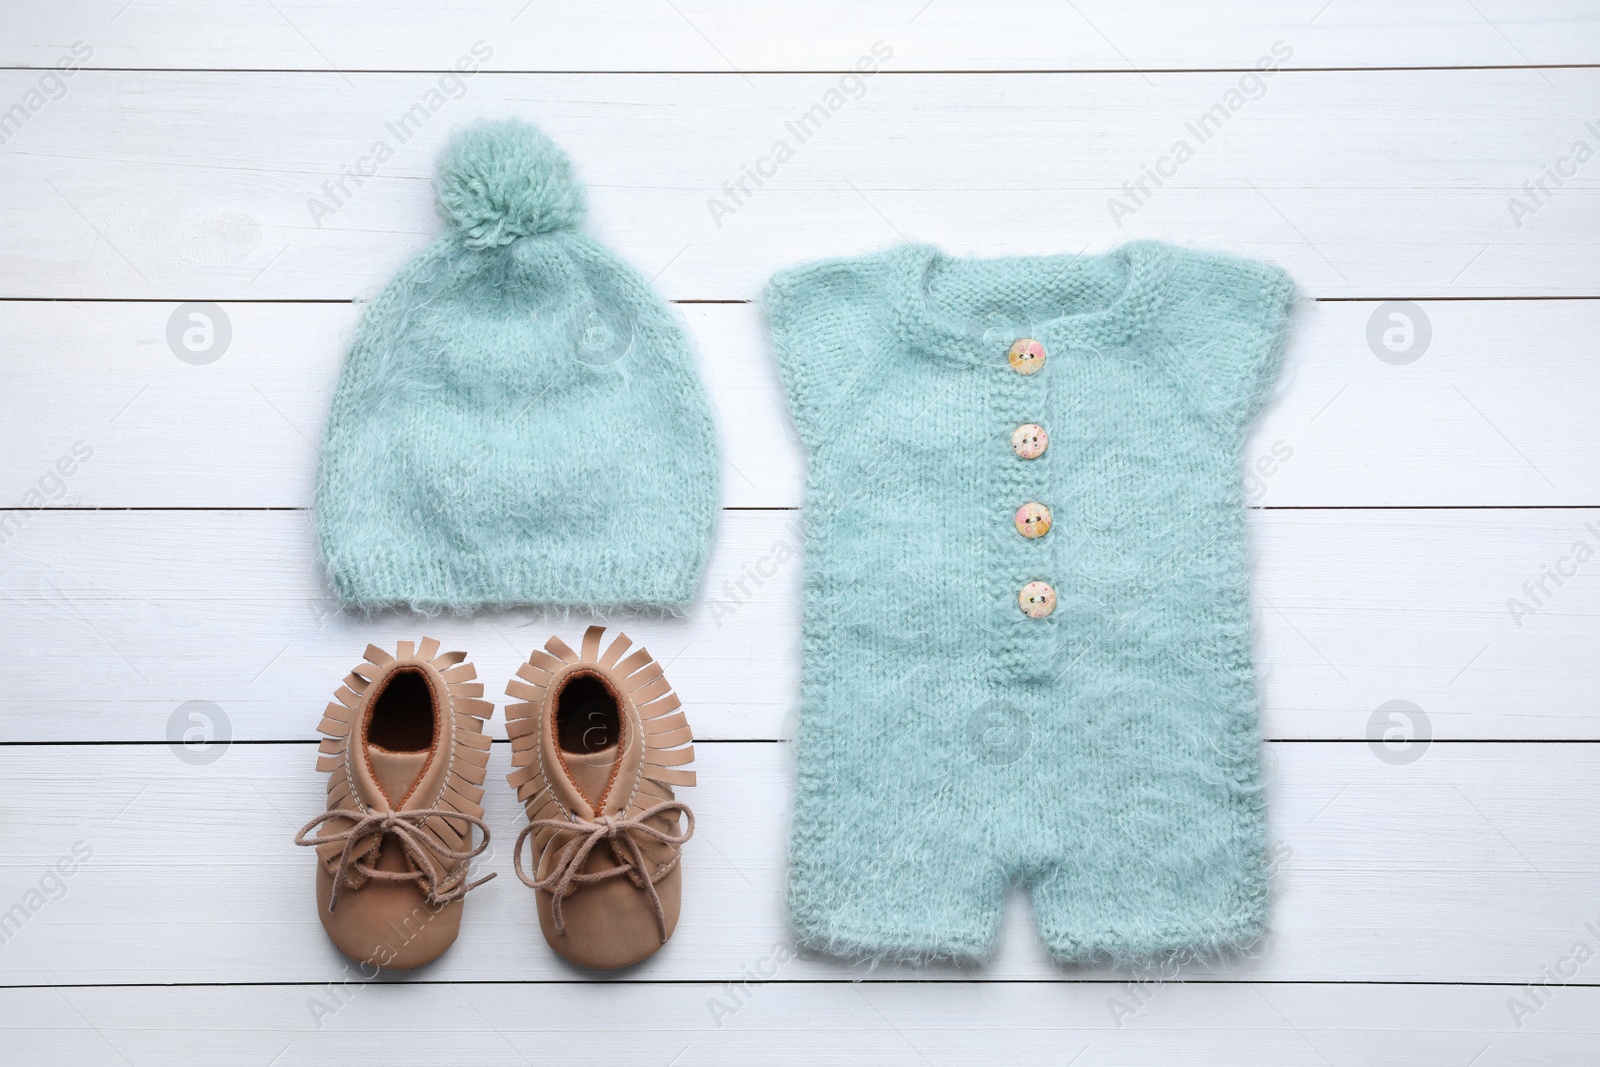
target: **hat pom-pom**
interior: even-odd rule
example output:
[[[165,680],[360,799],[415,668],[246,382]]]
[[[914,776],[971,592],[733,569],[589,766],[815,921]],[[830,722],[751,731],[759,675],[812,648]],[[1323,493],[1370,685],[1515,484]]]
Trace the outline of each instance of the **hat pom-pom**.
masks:
[[[524,236],[578,228],[583,219],[585,206],[584,188],[574,175],[570,158],[536,127],[517,119],[482,122],[453,134],[440,157],[435,185],[438,210],[445,220],[463,235],[468,246],[479,248],[502,246]]]

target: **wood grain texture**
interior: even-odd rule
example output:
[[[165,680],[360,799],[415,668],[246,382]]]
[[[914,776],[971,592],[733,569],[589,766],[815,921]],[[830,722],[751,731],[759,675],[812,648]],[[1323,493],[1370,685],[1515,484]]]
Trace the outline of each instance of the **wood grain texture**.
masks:
[[[778,267],[924,240],[963,254],[1063,253],[1156,236],[1274,261],[1291,271],[1308,295],[1369,297],[1597,295],[1600,273],[1589,238],[1600,224],[1596,177],[1581,167],[1527,217],[1513,217],[1507,202],[1587,136],[1600,69],[1281,72],[1245,96],[1238,73],[919,75],[874,78],[845,96],[835,75],[774,75],[751,81],[658,75],[481,75],[445,94],[437,74],[80,72],[6,141],[8,195],[0,211],[10,253],[0,264],[0,292],[11,296],[185,299],[346,299],[369,296],[438,231],[427,178],[449,129],[478,117],[514,114],[536,120],[575,157],[591,195],[591,230],[675,298],[751,298]],[[24,96],[38,75],[0,71],[0,100]],[[1169,171],[1161,186],[1133,189],[1148,165]],[[416,105],[424,118],[399,135],[394,124]],[[770,175],[758,189],[743,173],[758,166]],[[807,131],[796,125],[814,107],[822,114]],[[1193,155],[1176,163],[1179,140]],[[779,165],[778,140],[793,154]]]
[[[1184,974],[1192,981],[1455,981],[1525,984],[1600,921],[1592,886],[1600,871],[1600,745],[1434,744],[1412,764],[1395,766],[1376,758],[1366,744],[1271,745],[1270,826],[1278,870],[1272,937],[1254,958],[1194,968]],[[291,843],[294,830],[323,803],[312,745],[233,745],[207,766],[189,766],[163,745],[75,749],[75,801],[65,806],[51,793],[61,773],[61,754],[45,747],[0,750],[0,772],[11,788],[0,869],[0,901],[21,900],[51,865],[81,839],[94,854],[68,881],[65,897],[41,905],[6,943],[3,984],[333,981],[346,964],[320,930],[312,886],[313,857]],[[727,981],[787,943],[782,884],[792,766],[788,744],[734,743],[699,747],[700,786],[687,796],[697,813],[697,838],[686,847],[683,914],[673,940],[627,979]],[[510,762],[503,744],[492,755],[486,817],[496,836],[483,868],[503,875],[474,893],[459,941],[445,957],[414,977],[452,981],[585,981],[545,945],[533,921],[533,894],[509,874],[509,848],[520,820],[510,788],[492,788]],[[1021,901],[1013,901],[997,958],[983,971],[851,967],[799,958],[782,966],[786,980],[984,980],[1110,977],[1114,973],[1087,967],[1062,973],[1043,957]]]
[[[10,5],[0,19],[0,65],[49,66],[76,38],[91,42],[95,67],[448,70],[468,43],[482,38],[495,48],[487,70],[682,71],[845,70],[874,39],[890,40],[907,68],[938,70],[1148,70],[1252,66],[1276,38],[1294,43],[1292,65],[1338,67],[1594,63],[1600,54],[1587,20],[1593,10],[1575,0],[1522,4],[1484,0],[1468,5],[1429,0],[1400,8],[1373,0],[1342,0],[1335,6],[1240,0],[1197,6],[1083,0],[1072,5],[1030,0],[998,6],[976,0],[898,0],[865,8],[839,0],[767,2],[757,7],[720,0],[635,0],[573,7],[522,0],[477,0],[445,6],[416,0],[330,5],[301,0],[268,4],[182,0],[126,6],[126,0],[67,0],[49,5]]]
[[[343,613],[321,585],[305,513],[204,511],[37,512],[0,550],[0,600],[10,624],[0,628],[0,661],[28,665],[9,682],[0,741],[164,741],[181,704],[200,699],[220,706],[235,739],[310,738],[323,705],[369,641],[383,644],[425,633],[470,652],[493,700],[526,654],[554,632],[574,640],[588,620],[525,611],[433,620]],[[1262,511],[1252,513],[1253,593],[1267,737],[1366,739],[1378,708],[1398,699],[1418,705],[1438,738],[1600,739],[1593,638],[1600,623],[1600,562],[1575,565],[1573,545],[1600,547],[1600,510],[1467,511]],[[724,512],[701,602],[683,619],[614,621],[658,657],[688,707],[697,737],[726,739],[791,737],[797,696],[801,543],[794,512]],[[1576,573],[1559,586],[1542,575],[1562,560]],[[1523,585],[1542,581],[1545,593],[1536,605]],[[1512,613],[1512,597],[1530,610]]]
[[[1600,449],[1596,449],[1599,163],[1549,181],[1578,140],[1599,148],[1600,35],[1592,5],[1574,0],[1268,2],[894,0],[888,4],[630,0],[566,6],[535,1],[66,0],[0,7],[0,509],[0,538],[0,1044],[15,1063],[891,1063],[1571,1065],[1594,1063],[1595,962],[1566,973],[1577,947],[1600,952],[1600,728],[1593,650],[1600,630]],[[529,613],[437,620],[346,616],[320,586],[305,512],[322,418],[361,305],[439,231],[427,179],[451,127],[509,113],[539,121],[572,153],[591,192],[590,229],[678,301],[752,300],[776,268],[918,239],[964,254],[1078,252],[1147,236],[1274,260],[1319,302],[1302,307],[1281,385],[1247,449],[1257,627],[1277,890],[1271,938],[1256,958],[1171,976],[1052,967],[1013,897],[998,959],[981,972],[874,970],[788,956],[782,890],[791,749],[795,713],[800,565],[793,510],[725,511],[703,600],[686,620],[619,620],[666,665],[702,742],[683,926],[662,955],[614,982],[572,972],[546,948],[507,855],[519,814],[491,775],[494,882],[474,892],[462,941],[434,968],[364,984],[328,945],[313,912],[310,859],[289,838],[319,802],[310,737],[323,702],[364,645],[428,632],[471,652],[493,698],[530,647],[588,622]],[[682,304],[719,420],[727,506],[794,509],[804,476],[755,304]],[[209,366],[181,363],[166,338],[178,303],[222,300],[234,335],[227,353]],[[1433,340],[1415,363],[1384,363],[1367,340],[1385,301],[1421,299]],[[795,152],[758,187],[730,191],[782,138]],[[382,141],[393,154],[360,183],[333,186]],[[1434,738],[1388,749],[1367,739],[1408,722]],[[1144,175],[1183,140],[1194,152],[1157,186]],[[78,841],[94,855],[58,884],[46,874]],[[841,80],[880,41],[883,75]],[[801,140],[788,125],[819,103],[830,114]],[[1219,103],[1227,114],[1202,138],[1189,126]],[[1258,82],[1246,74],[1276,48],[1280,72]],[[82,70],[58,81],[47,69],[76,54]]]
[[[0,989],[0,1012],[13,1053],[21,1062],[94,1062],[120,1055],[132,1064],[166,1067],[170,1050],[179,1044],[197,1061],[320,1067],[330,1062],[364,1062],[380,1047],[387,1066],[430,1067],[446,1062],[498,1067],[567,1062],[666,1063],[675,1053],[683,1064],[867,1067],[1075,1062],[1075,1067],[1142,1067],[1165,1062],[1210,1067],[1323,1067],[1346,1064],[1589,1067],[1600,991],[1584,986],[1563,987],[1519,1030],[1505,1003],[1518,992],[1504,987],[1424,986],[1060,983],[786,984],[781,973],[772,983],[635,985],[349,984],[164,989],[124,988]],[[585,1023],[605,1018],[603,1037]]]
[[[1416,362],[1397,366],[1377,358],[1368,340],[1369,326],[1390,327],[1391,304],[1302,302],[1277,393],[1246,448],[1246,494],[1251,505],[1272,507],[1600,505],[1600,429],[1591,413],[1600,382],[1592,339],[1600,330],[1600,301],[1425,301],[1406,312],[1429,337]],[[166,333],[180,303],[0,302],[0,330],[18,356],[0,364],[0,449],[9,459],[3,502],[22,507],[33,490],[52,505],[100,507],[304,507],[310,505],[317,445],[339,367],[362,309],[348,304],[228,304],[220,306],[231,333],[230,345],[214,363],[195,367],[175,357]],[[804,463],[781,393],[760,305],[685,305],[678,308],[699,351],[699,365],[719,423],[724,503],[733,507],[799,507]],[[47,474],[80,440],[94,453],[67,478]]]
[[[51,504],[100,507],[306,507],[311,504],[319,444],[336,380],[364,306],[345,304],[230,304],[219,307],[232,339],[216,362],[194,366],[175,357],[166,332],[174,315],[188,323],[181,303],[0,303],[0,331],[25,358],[0,363],[0,447],[18,478],[4,489],[14,507],[46,476]],[[691,305],[679,309],[699,352],[699,367],[718,423],[724,504],[735,507],[794,507],[800,505],[803,463],[758,311],[746,305]],[[79,441],[94,453],[65,479],[61,491],[47,474]]]

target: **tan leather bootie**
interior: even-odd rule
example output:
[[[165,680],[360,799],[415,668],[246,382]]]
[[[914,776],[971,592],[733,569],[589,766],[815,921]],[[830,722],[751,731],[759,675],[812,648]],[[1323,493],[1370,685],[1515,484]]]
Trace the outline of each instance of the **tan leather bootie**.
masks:
[[[436,960],[457,938],[466,893],[494,876],[468,881],[470,861],[488,846],[481,802],[491,739],[482,730],[493,709],[463,652],[439,653],[439,641],[424,637],[419,646],[402,640],[393,655],[369,644],[365,660],[343,682],[318,729],[324,734],[317,769],[328,772],[327,811],[305,824],[295,841],[318,851],[316,891],[320,918],[333,943],[346,955],[368,967],[407,969]],[[482,842],[472,846],[473,827],[482,832]]]
[[[506,691],[523,702],[506,706],[514,770],[508,777],[531,821],[515,842],[514,861],[519,877],[536,891],[542,933],[559,955],[581,966],[609,969],[635,964],[656,952],[671,937],[679,916],[681,896],[680,849],[693,833],[693,812],[674,797],[673,786],[693,786],[691,731],[662,669],[643,647],[624,657],[632,642],[620,633],[601,654],[602,626],[588,628],[579,653],[554,637],[522,666]],[[524,872],[522,849],[531,839],[534,875]]]

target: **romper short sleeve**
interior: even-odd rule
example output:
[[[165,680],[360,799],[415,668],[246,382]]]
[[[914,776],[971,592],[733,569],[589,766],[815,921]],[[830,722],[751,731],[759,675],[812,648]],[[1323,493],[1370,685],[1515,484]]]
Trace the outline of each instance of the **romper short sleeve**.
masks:
[[[876,258],[850,261],[826,261],[775,274],[763,295],[775,353],[787,399],[803,444],[811,451],[829,439],[842,404],[874,369],[874,361],[886,358],[886,328],[883,322],[881,266]]]
[[[1243,433],[1270,395],[1279,370],[1288,335],[1290,316],[1297,292],[1288,273],[1273,265],[1230,256],[1185,251],[1176,253],[1163,322],[1175,371],[1196,398],[1200,412],[1226,431]]]

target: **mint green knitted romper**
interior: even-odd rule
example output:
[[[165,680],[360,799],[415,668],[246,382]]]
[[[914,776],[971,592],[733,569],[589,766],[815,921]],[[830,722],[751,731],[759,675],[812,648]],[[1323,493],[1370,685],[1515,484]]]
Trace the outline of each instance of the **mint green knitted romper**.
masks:
[[[1130,960],[1241,949],[1263,934],[1267,907],[1264,812],[1252,654],[1241,452],[1248,424],[1272,387],[1294,288],[1276,267],[1142,241],[1101,256],[957,259],[924,246],[801,267],[775,276],[765,296],[785,389],[808,459],[799,779],[791,842],[790,916],[802,945],[838,956],[979,961],[995,948],[1007,885],[1026,885],[1041,938],[1060,961]]]

